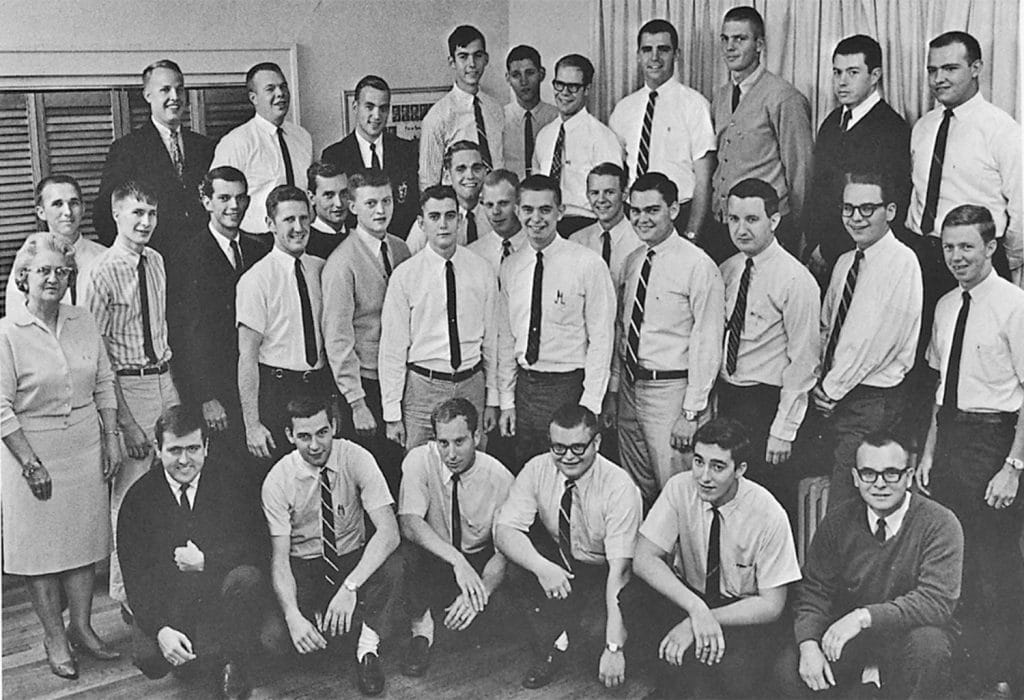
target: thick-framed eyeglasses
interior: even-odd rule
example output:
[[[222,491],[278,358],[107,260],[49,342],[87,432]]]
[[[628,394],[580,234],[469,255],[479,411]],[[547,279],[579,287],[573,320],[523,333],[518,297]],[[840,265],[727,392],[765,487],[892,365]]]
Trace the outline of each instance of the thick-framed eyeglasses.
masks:
[[[36,268],[30,268],[31,271],[44,278],[48,278],[54,273],[59,280],[67,280],[74,271],[74,268],[65,266],[54,267],[46,266],[41,266]]]
[[[597,432],[585,443],[578,443],[570,445],[555,443],[550,443],[550,451],[555,455],[560,457],[569,452],[578,457],[583,456],[594,441],[599,433]]]
[[[869,484],[875,483],[880,475],[885,483],[892,484],[898,483],[910,470],[910,467],[902,469],[897,469],[891,468],[881,471],[865,468],[860,468],[856,470],[859,478],[862,482]]]
[[[586,84],[582,83],[568,83],[558,80],[552,80],[552,86],[554,91],[559,93],[565,91],[572,95],[578,94],[582,89],[586,87]]]
[[[846,218],[851,218],[856,210],[862,218],[868,219],[878,210],[885,207],[885,203],[880,202],[878,203],[863,203],[859,205],[854,205],[847,203],[843,203],[841,209],[842,216]]]

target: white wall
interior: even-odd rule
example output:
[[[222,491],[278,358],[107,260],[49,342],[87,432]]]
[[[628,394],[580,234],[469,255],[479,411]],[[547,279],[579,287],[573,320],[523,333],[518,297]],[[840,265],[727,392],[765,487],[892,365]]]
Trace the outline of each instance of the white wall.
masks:
[[[581,53],[597,65],[596,47],[593,28],[597,3],[592,0],[508,0],[508,48],[521,44],[528,44],[538,49],[547,70],[547,79],[542,89],[542,99],[550,103],[554,100],[550,82],[554,77],[554,65],[559,58],[570,53]],[[502,73],[504,73],[504,54],[501,58]]]

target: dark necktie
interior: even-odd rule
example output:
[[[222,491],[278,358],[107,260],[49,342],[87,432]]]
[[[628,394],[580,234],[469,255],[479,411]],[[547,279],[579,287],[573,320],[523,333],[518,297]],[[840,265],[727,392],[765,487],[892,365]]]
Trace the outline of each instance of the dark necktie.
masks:
[[[473,100],[474,114],[476,125],[478,143],[481,157],[484,163],[488,168],[492,168],[492,159],[489,147],[485,122],[480,101],[478,96],[474,96]]]
[[[954,111],[947,107],[937,133],[931,163],[925,201],[921,221],[921,234],[927,235],[933,232],[939,197],[944,160],[950,122]]]
[[[563,162],[563,155],[565,144],[565,130],[563,122],[560,126],[553,153],[551,168],[549,174],[552,179],[555,180],[556,184],[560,182]]]
[[[874,532],[874,536],[877,541],[884,544],[886,540],[886,522],[884,518],[878,517],[876,524],[876,528]]]
[[[524,138],[525,174],[529,177],[532,173],[532,161],[535,147],[533,128],[533,119],[531,111],[526,111],[524,117]]]
[[[740,339],[744,325],[748,291],[753,265],[753,259],[748,257],[740,281],[735,304],[727,326],[728,337],[726,367],[727,373],[731,375],[736,369]]]
[[[295,181],[294,174],[289,150],[285,139],[283,127],[277,127],[277,137],[282,155],[285,171],[286,184],[294,187]]]
[[[610,231],[603,231],[601,235],[602,241],[602,247],[601,252],[602,258],[608,267],[611,268],[611,248]]]
[[[577,483],[572,479],[566,479],[564,491],[560,503],[558,525],[558,550],[565,570],[572,573],[574,561],[571,546],[571,519],[573,500],[573,492]]]
[[[325,579],[332,588],[337,586],[340,582],[339,568],[340,558],[337,552],[337,543],[334,522],[334,507],[329,472],[328,468],[322,468],[320,472],[320,491],[322,532],[321,537]]]
[[[72,282],[69,286],[70,295],[71,303],[73,306],[77,305],[77,290],[76,285],[73,279]]]
[[[846,316],[854,294],[860,265],[864,255],[863,250],[857,249],[853,263],[848,273],[839,307],[827,345],[822,369],[821,378],[823,382],[831,368],[835,351]]]
[[[712,506],[712,518],[708,542],[708,547],[705,584],[705,601],[710,607],[721,600],[720,581],[720,538],[721,518],[719,508]]]
[[[370,165],[372,169],[380,170],[382,169],[382,165],[376,149],[376,144],[371,143],[369,147],[370,147],[371,157],[371,161]]]
[[[466,212],[467,245],[474,242],[478,239],[478,230],[475,215],[471,210]]]
[[[143,334],[143,346],[145,355],[150,365],[158,365],[158,360],[154,346],[150,314],[146,268],[146,258],[145,254],[140,254],[139,262],[137,267]]]
[[[451,368],[457,371],[462,361],[458,326],[457,309],[456,284],[453,262],[449,259],[445,264],[445,270],[447,297],[447,320]]]
[[[840,128],[840,132],[845,134],[848,129],[851,118],[851,110],[844,107],[841,117]]]
[[[542,251],[537,251],[532,285],[531,308],[525,359],[528,365],[536,363],[539,357],[542,316],[543,261],[543,255]]]
[[[647,103],[643,121],[638,153],[636,173],[638,177],[646,173],[649,166],[651,134],[654,114],[656,102],[658,95],[657,91],[651,91]]]
[[[180,485],[179,500],[179,508],[186,521],[192,516],[192,508],[187,495],[187,492],[190,486],[189,482]]]
[[[389,256],[386,240],[381,240],[381,256],[383,265],[385,272],[385,277],[389,279],[392,273],[393,268]]]
[[[627,336],[626,357],[627,372],[632,376],[632,371],[640,366],[638,353],[639,349],[641,327],[644,319],[646,294],[655,251],[652,249],[647,252],[636,287],[634,302],[631,313]]]
[[[460,474],[452,474],[451,478],[452,482],[451,523],[451,528],[452,544],[457,550],[462,551],[462,536],[461,511],[459,501],[459,494]]]
[[[733,114],[735,112],[740,102],[741,96],[741,91],[738,83],[734,83],[732,90],[731,105]]]
[[[502,244],[501,263],[512,253],[512,245],[510,240],[506,238],[502,240]]]
[[[237,238],[230,241],[230,246],[232,254],[235,271],[239,274],[242,272],[243,262],[241,251]]]
[[[179,140],[179,131],[171,131],[169,142],[170,147],[169,154],[178,178],[181,178],[184,167],[184,161]]]
[[[319,356],[316,339],[313,313],[307,285],[300,259],[295,259],[295,273],[300,301],[306,363],[313,368],[317,363]]]
[[[962,294],[962,304],[956,319],[953,336],[946,373],[943,397],[943,408],[951,411],[958,409],[958,397],[960,366],[967,319],[970,308],[971,295],[965,290]]]

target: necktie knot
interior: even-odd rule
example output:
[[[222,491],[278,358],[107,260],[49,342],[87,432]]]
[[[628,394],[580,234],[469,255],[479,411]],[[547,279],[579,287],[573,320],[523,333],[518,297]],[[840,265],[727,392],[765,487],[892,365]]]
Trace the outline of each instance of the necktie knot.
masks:
[[[646,255],[646,259],[648,262],[652,262],[654,257],[656,253],[654,249],[649,249]]]
[[[882,517],[878,517],[876,522],[875,537],[878,541],[884,543],[886,539],[886,520]]]
[[[577,483],[577,479],[566,478],[565,483],[565,489],[567,492],[572,490],[576,487]]]
[[[459,473],[452,473],[451,477],[451,481],[456,484],[460,482],[461,478],[461,474]]]
[[[949,119],[953,117],[954,115],[954,109],[952,108],[946,108],[944,111],[944,119]]]
[[[752,270],[753,266],[754,266],[754,262],[753,258],[748,257],[745,263],[745,270]]]
[[[970,303],[971,299],[971,297],[970,292],[966,291],[965,290],[962,294],[962,299],[964,303]]]

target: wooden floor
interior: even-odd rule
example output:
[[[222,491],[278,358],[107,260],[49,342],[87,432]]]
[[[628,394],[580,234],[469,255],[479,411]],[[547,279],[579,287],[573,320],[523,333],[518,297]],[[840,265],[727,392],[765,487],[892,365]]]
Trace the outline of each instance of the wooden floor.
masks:
[[[532,691],[520,688],[520,682],[530,662],[518,617],[508,609],[497,612],[493,631],[476,639],[439,637],[429,671],[424,678],[412,679],[399,674],[402,648],[382,647],[382,655],[387,676],[385,698],[526,699],[642,698],[652,689],[647,673],[628,681],[625,687],[609,692],[595,678],[601,639],[590,640],[590,651],[573,656],[571,667],[545,689]],[[185,682],[170,676],[157,681],[147,680],[128,660],[128,630],[121,619],[117,604],[99,590],[95,599],[93,619],[97,633],[125,655],[117,662],[99,662],[87,657],[80,661],[80,678],[75,681],[62,680],[49,672],[42,644],[42,631],[25,591],[18,580],[5,575],[3,589],[2,662],[2,697],[20,700],[35,698],[100,698],[110,700],[134,698],[193,699],[215,697],[207,680]],[[360,698],[351,665],[339,670],[302,664],[296,659],[267,662],[253,679],[253,698]]]

